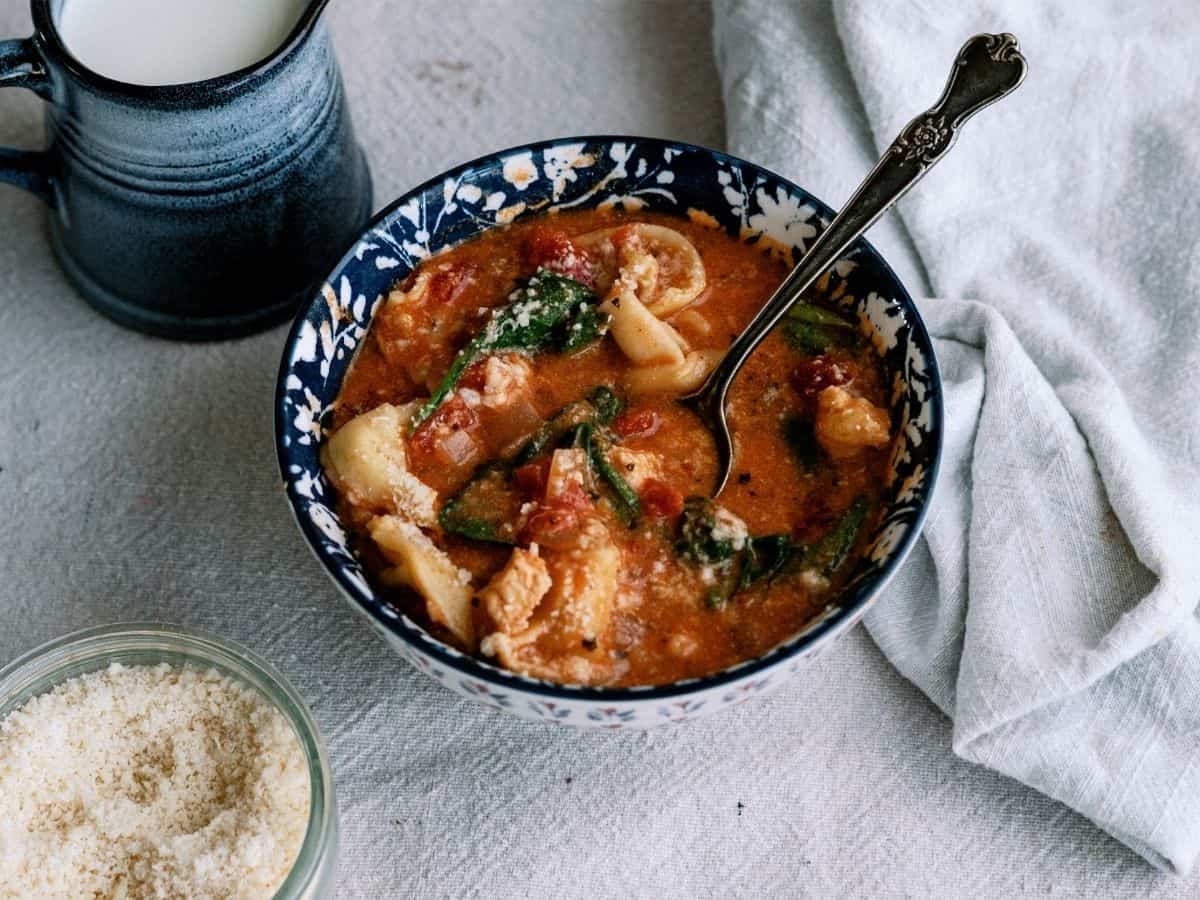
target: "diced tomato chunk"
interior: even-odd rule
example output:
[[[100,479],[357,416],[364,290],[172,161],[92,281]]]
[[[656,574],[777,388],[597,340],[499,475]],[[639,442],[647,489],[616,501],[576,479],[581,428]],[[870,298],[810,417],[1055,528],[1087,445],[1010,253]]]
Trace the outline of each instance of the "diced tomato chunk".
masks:
[[[536,543],[551,547],[560,547],[566,545],[579,526],[580,514],[577,510],[555,504],[541,507],[531,515],[520,535],[519,539],[523,544]]]
[[[654,409],[642,408],[627,411],[616,417],[612,423],[613,430],[623,438],[631,438],[650,437],[657,433],[662,425],[662,418]]]
[[[428,296],[431,303],[446,305],[451,304],[458,300],[475,279],[479,267],[470,263],[460,263],[442,267],[433,272],[430,278],[428,289]]]
[[[655,478],[648,478],[642,485],[639,496],[644,510],[648,515],[654,518],[671,519],[681,514],[684,506],[684,499],[682,493],[667,483]]]
[[[434,436],[423,424],[411,437],[409,443],[409,452],[416,457],[429,457],[433,451],[433,444]]]
[[[447,428],[451,430],[470,429],[477,427],[479,422],[477,414],[461,397],[455,395],[447,399],[430,418],[428,424],[432,424],[436,428]]]
[[[596,280],[596,268],[588,253],[580,248],[563,232],[543,226],[537,226],[530,232],[525,245],[525,260],[531,268],[543,268],[593,287]]]
[[[464,372],[459,381],[460,386],[474,390],[480,391],[485,387],[487,377],[486,373],[487,361],[488,360],[484,359],[471,364]]]
[[[836,361],[824,355],[801,361],[793,371],[791,379],[793,385],[804,400],[814,403],[818,394],[827,387],[844,385],[851,382],[854,374],[846,364]]]
[[[577,511],[584,511],[593,508],[593,502],[581,485],[574,481],[566,483],[552,501],[553,505]]]
[[[552,501],[542,503],[530,517],[521,533],[522,542],[543,544],[549,547],[560,547],[569,543],[580,524],[581,518],[592,510],[594,505],[592,500],[580,485],[571,481]]]
[[[529,497],[542,497],[546,487],[550,463],[549,459],[544,459],[521,466],[514,470],[514,481],[523,494]]]
[[[416,451],[427,454],[432,453],[445,433],[462,430],[473,431],[479,426],[479,416],[457,395],[452,395],[416,430],[411,439],[410,446]]]

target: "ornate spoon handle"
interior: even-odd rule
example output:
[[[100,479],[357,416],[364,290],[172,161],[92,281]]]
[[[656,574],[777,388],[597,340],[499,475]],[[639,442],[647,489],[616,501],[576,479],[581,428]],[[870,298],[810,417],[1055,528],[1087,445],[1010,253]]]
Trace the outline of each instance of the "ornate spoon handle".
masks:
[[[807,290],[884,212],[905,194],[952,146],[963,123],[975,113],[1014,90],[1024,79],[1027,67],[1013,34],[980,34],[969,39],[960,50],[943,93],[934,106],[909,122],[846,204],[810,248],[766,304],[733,343],[700,390],[686,400],[714,432],[723,471],[713,495],[721,491],[732,468],[733,447],[725,417],[725,402],[729,386],[749,355]]]

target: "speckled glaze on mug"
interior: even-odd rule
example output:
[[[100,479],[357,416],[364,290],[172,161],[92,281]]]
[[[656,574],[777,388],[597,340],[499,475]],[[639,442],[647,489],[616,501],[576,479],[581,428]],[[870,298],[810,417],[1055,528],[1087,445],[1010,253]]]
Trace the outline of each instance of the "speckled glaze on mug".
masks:
[[[26,87],[47,100],[47,151],[34,153],[0,149],[0,180],[43,194],[51,206],[51,241],[66,272],[88,302],[119,322],[157,335],[187,339],[217,339],[250,333],[290,317],[366,223],[373,199],[366,159],[355,141],[340,75],[322,15],[328,0],[312,0],[283,44],[268,58],[232,73],[189,84],[153,86],[126,84],[101,76],[80,63],[65,46],[56,25],[64,0],[31,0],[34,36],[0,42],[0,86]]]

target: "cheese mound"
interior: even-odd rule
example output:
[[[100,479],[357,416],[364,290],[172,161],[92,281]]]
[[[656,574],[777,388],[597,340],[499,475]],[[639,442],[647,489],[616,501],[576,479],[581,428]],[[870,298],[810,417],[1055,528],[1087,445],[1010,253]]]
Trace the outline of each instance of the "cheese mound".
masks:
[[[216,671],[166,665],[125,667],[115,663],[107,669],[78,676],[33,699],[0,722],[0,897],[75,898],[107,897],[270,898],[298,856],[309,818],[310,779],[297,735],[282,714],[262,696]]]

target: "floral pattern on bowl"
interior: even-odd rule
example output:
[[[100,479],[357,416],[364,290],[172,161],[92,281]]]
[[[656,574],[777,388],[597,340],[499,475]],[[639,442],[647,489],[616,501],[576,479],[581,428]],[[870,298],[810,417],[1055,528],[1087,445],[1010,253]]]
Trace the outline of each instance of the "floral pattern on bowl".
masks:
[[[866,241],[860,241],[835,267],[848,286],[840,302],[867,332],[893,378],[892,413],[900,434],[890,459],[885,515],[874,533],[869,551],[838,600],[791,639],[758,658],[705,677],[654,687],[600,688],[552,684],[501,669],[443,643],[375,593],[350,547],[318,460],[318,449],[341,381],[374,314],[392,284],[437,251],[527,215],[585,206],[678,212],[709,223],[769,251],[793,259],[832,219],[831,209],[795,185],[755,165],[715,151],[676,142],[634,137],[588,137],[556,140],[500,152],[466,164],[413,190],[379,214],[295,322],[284,349],[276,396],[276,441],[287,495],[305,538],[351,603],[414,667],[460,694],[527,719],[584,727],[619,728],[644,727],[706,715],[777,687],[862,616],[906,556],[919,532],[936,478],[941,447],[941,387],[930,341],[911,299],[890,268]]]

